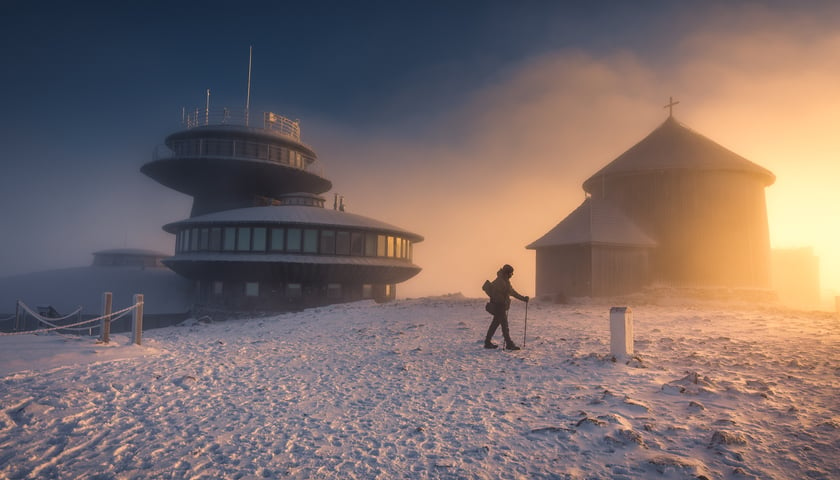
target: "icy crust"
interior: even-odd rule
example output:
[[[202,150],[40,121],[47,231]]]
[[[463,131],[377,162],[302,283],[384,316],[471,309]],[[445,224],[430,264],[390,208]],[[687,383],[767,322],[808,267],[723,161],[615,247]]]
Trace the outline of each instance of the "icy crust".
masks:
[[[489,320],[481,300],[454,295],[377,305],[369,302],[332,306],[279,316],[211,324],[198,322],[146,332],[150,351],[119,361],[90,363],[85,357],[65,356],[65,366],[8,374],[0,380],[0,478],[218,478],[725,479],[840,478],[840,406],[838,402],[840,323],[835,317],[811,312],[635,305],[636,357],[617,362],[609,354],[609,305],[558,305],[530,302],[527,340],[523,351],[484,350],[481,342]],[[512,335],[522,341],[524,306],[515,302],[511,311]],[[23,339],[12,345],[1,338],[2,356],[26,356]]]

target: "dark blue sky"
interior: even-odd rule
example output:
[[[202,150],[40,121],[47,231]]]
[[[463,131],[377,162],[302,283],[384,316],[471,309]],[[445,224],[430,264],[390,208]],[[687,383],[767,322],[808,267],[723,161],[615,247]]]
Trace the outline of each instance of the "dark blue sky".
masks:
[[[179,129],[181,108],[203,107],[208,87],[213,107],[244,108],[249,46],[253,46],[252,112],[272,111],[302,120],[303,139],[316,148],[336,189],[349,197],[356,212],[413,229],[425,229],[419,212],[389,206],[392,198],[368,198],[374,189],[362,180],[388,174],[392,179],[432,154],[429,169],[460,162],[474,171],[488,174],[482,154],[493,148],[492,120],[544,96],[546,105],[566,95],[582,108],[566,114],[563,101],[539,125],[520,120],[515,153],[502,152],[508,164],[494,164],[500,179],[517,172],[560,175],[566,182],[545,197],[563,197],[565,204],[547,207],[544,220],[511,243],[519,249],[577,205],[581,181],[656,126],[669,94],[682,99],[680,117],[700,122],[712,115],[703,109],[732,100],[710,81],[700,81],[695,73],[710,66],[696,45],[713,39],[712,31],[743,39],[745,29],[785,30],[787,24],[821,25],[829,32],[840,16],[834,2],[621,1],[275,2],[37,2],[13,0],[4,3],[0,17],[0,130],[4,147],[0,151],[0,217],[6,233],[0,240],[0,275],[87,263],[93,250],[123,246],[172,250],[171,240],[159,226],[188,216],[189,200],[158,185],[138,172],[167,134]],[[584,164],[563,164],[580,139],[599,134],[592,129],[625,118],[617,108],[635,108],[640,120],[596,143],[604,150],[582,153]],[[421,208],[430,197],[458,192],[399,184],[402,192],[417,194],[406,201]],[[543,141],[527,136],[541,125],[560,129],[549,154],[532,145]],[[476,178],[452,187],[473,197],[500,184],[497,180]],[[435,232],[418,231],[427,236],[429,256],[433,256]],[[613,73],[628,75],[628,85],[614,84]],[[721,66],[738,73],[742,57]],[[558,79],[556,91],[548,93],[552,74]],[[570,72],[579,67],[580,82]],[[705,127],[707,136],[722,135]],[[550,164],[551,155],[564,160]],[[491,109],[497,101],[502,114]]]

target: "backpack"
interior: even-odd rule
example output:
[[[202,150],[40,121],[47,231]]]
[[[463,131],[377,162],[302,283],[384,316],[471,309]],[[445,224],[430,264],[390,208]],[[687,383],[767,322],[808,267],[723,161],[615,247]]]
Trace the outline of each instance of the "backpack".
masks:
[[[482,290],[492,299],[491,290],[491,282],[487,279],[482,286]],[[490,301],[485,306],[485,310],[492,315],[495,315],[495,304]]]

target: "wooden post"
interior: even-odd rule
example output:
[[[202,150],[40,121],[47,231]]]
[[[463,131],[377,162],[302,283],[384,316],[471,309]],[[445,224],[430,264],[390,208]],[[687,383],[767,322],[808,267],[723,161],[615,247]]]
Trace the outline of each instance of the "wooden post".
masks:
[[[634,338],[632,312],[629,307],[612,307],[610,311],[611,354],[618,359],[625,358],[634,354]]]
[[[110,331],[112,307],[112,292],[104,292],[103,295],[102,311],[101,330],[101,335],[100,339],[102,343],[109,343],[110,339]]]
[[[143,294],[134,294],[134,303],[136,307],[133,312],[132,319],[132,333],[133,343],[140,346],[142,342],[142,332],[143,310]]]

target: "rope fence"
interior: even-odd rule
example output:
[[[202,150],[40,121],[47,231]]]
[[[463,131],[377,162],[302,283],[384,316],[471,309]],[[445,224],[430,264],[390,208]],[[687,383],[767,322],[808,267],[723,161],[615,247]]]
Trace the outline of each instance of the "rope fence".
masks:
[[[102,334],[100,340],[107,344],[109,340],[110,324],[122,318],[132,312],[132,333],[133,343],[140,345],[142,336],[142,314],[144,301],[142,293],[134,295],[134,304],[116,312],[111,312],[111,293],[106,291],[103,295],[103,314],[98,317],[81,321],[67,325],[57,325],[55,322],[67,319],[81,312],[81,307],[74,312],[60,318],[45,317],[36,312],[22,301],[18,300],[17,305],[18,309],[35,318],[39,325],[44,324],[48,327],[32,330],[9,332],[0,332],[0,337],[46,333],[61,330],[78,331],[91,330],[96,322],[100,323]],[[8,319],[17,319],[20,314],[16,314]],[[91,325],[86,328],[82,325]]]

